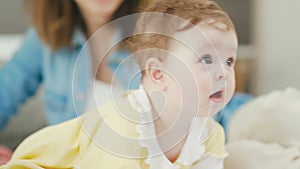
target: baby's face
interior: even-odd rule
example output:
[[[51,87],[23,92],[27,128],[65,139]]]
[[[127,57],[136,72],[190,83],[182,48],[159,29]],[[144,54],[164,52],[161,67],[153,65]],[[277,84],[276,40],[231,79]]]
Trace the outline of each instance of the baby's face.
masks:
[[[170,93],[168,93],[169,99],[169,105],[175,105],[176,109],[185,113],[187,112],[200,117],[206,117],[214,114],[221,110],[229,101],[234,92],[235,86],[235,78],[234,65],[237,55],[237,48],[238,44],[236,35],[234,31],[222,31],[200,23],[194,28],[179,32],[175,36],[178,40],[171,40],[169,50],[171,54],[163,64],[163,68],[165,71],[167,76],[166,81]]]

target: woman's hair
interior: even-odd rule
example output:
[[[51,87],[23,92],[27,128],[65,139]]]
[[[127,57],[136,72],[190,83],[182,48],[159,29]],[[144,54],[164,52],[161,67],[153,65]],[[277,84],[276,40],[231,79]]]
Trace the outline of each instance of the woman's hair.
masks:
[[[76,3],[74,0],[25,0],[25,5],[29,12],[31,21],[37,32],[42,41],[48,45],[52,50],[56,50],[61,47],[70,46],[73,35],[75,28],[79,28],[85,32],[85,23]],[[126,15],[132,14],[137,12],[139,7],[142,0],[124,0],[115,13],[112,19],[113,20]]]

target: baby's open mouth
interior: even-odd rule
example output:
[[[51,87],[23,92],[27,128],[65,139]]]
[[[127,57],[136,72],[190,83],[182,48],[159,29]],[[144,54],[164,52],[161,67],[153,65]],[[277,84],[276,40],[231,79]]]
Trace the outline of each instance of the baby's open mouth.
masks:
[[[214,93],[209,96],[211,101],[216,102],[222,102],[224,97],[224,96],[223,92],[224,94],[223,90],[219,91],[218,91]]]

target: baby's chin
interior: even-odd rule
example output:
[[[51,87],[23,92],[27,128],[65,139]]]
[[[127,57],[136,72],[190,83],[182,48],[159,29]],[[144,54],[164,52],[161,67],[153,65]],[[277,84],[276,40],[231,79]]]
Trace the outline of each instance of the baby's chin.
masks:
[[[196,115],[195,116],[195,117],[200,118],[206,118],[214,115],[218,113],[219,112],[208,112],[204,113],[199,113]]]
[[[207,110],[201,113],[201,112],[196,115],[196,117],[203,118],[205,118],[216,115],[217,114],[220,112],[222,112],[224,110],[225,104],[221,105],[216,105],[210,106],[212,107]]]

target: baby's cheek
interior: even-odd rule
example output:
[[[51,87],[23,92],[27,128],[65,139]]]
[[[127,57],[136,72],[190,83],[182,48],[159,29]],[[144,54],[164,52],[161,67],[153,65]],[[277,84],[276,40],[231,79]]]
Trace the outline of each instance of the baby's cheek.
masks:
[[[199,78],[198,83],[198,89],[202,91],[211,91],[213,90],[214,80],[213,82],[213,77],[207,72],[203,73],[198,74]]]
[[[234,90],[235,90],[236,84],[236,80],[234,72],[230,77],[230,79],[229,79],[231,84],[231,88]]]
[[[227,99],[225,99],[229,101],[233,95],[234,94],[236,85],[235,78],[233,75],[232,77],[228,78],[227,85],[227,90],[226,88],[227,92]]]

